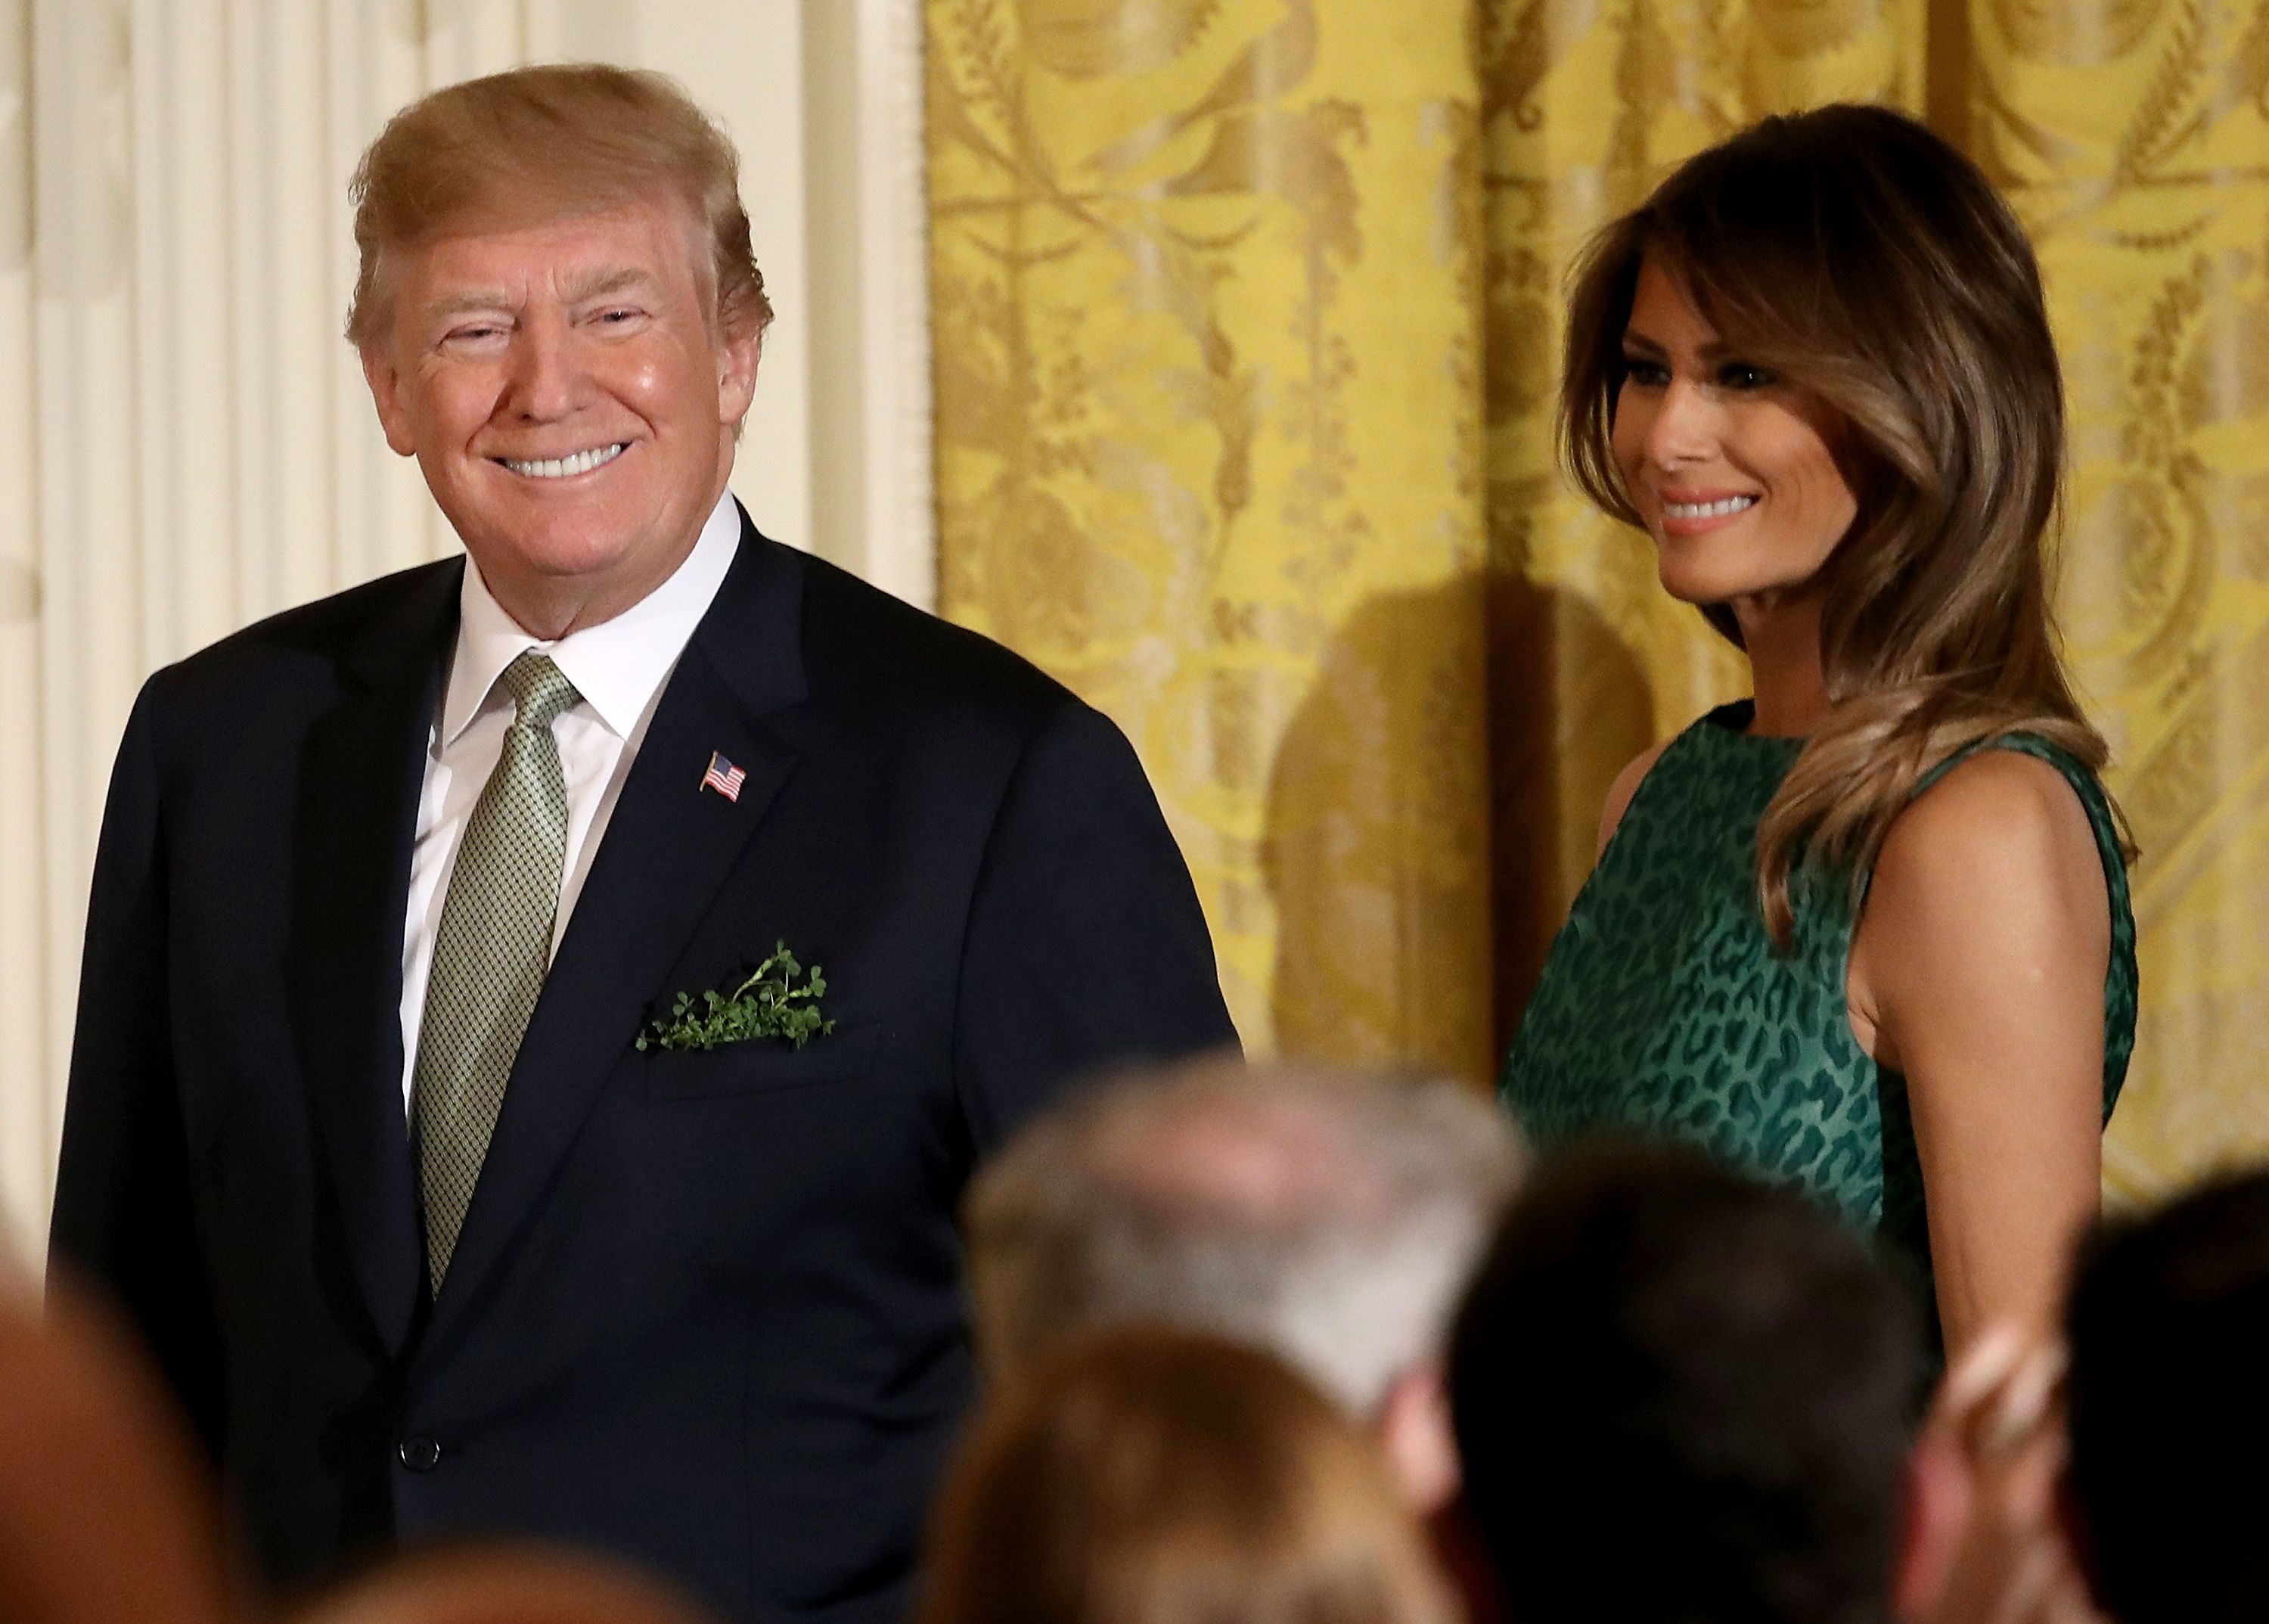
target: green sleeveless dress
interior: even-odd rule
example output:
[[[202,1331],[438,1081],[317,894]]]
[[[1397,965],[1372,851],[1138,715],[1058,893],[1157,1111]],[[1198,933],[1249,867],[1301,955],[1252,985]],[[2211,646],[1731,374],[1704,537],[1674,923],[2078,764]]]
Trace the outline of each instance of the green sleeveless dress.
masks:
[[[1802,739],[1749,735],[1749,702],[1713,711],[1675,739],[1644,777],[1554,943],[1504,1067],[1501,1096],[1543,1154],[1602,1133],[1668,1138],[1694,1143],[1755,1173],[1812,1192],[1929,1285],[1930,1273],[1921,1174],[1903,1076],[1878,1066],[1859,1045],[1848,1023],[1846,978],[1854,921],[1846,880],[1802,869],[1792,882],[1797,927],[1793,953],[1776,955],[1766,934],[1754,882],[1755,838],[1763,814],[1802,749]],[[2125,1077],[2134,1038],[2138,980],[2126,869],[2110,804],[2095,775],[2060,749],[2021,733],[1972,747],[2017,749],[2055,765],[2083,802],[2102,856],[2111,914],[2111,949],[2104,991],[2103,1108],[2107,1121]],[[1962,757],[1958,754],[1923,780],[1924,788]]]

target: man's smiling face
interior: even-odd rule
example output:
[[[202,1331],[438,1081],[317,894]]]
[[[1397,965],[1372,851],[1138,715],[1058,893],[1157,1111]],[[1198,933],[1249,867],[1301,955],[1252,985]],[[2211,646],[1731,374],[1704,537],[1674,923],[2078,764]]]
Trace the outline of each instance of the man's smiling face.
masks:
[[[550,639],[612,616],[639,601],[682,563],[723,490],[732,463],[734,431],[753,394],[758,339],[723,334],[691,210],[660,203],[519,228],[443,233],[386,253],[392,319],[363,360],[390,447],[418,460],[430,488],[499,602],[532,632]]]

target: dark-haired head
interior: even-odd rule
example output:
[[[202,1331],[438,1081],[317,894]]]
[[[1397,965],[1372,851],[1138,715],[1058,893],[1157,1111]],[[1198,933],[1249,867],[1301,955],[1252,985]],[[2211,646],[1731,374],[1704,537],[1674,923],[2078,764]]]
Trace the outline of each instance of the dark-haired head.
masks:
[[[2084,1248],[2068,1311],[2070,1473],[2080,1537],[2104,1609],[2121,1624],[2229,1624],[2269,1615],[2269,1493],[2260,1468],[2269,1448],[2269,1169],[2212,1183],[2153,1215],[2108,1222]]]
[[[1454,1328],[1451,1364],[1452,1402],[1473,1521],[1496,1562],[1511,1615],[1531,1624],[1612,1618],[1630,1624],[1876,1624],[1887,1615],[1896,1554],[1904,1462],[1925,1379],[1919,1313],[1835,1218],[1791,1191],[1756,1185],[1689,1151],[1619,1148],[1578,1154],[1548,1166],[1516,1201]]]
[[[1644,525],[1614,449],[1614,424],[1627,379],[1624,334],[1644,266],[1659,268],[1721,338],[1813,403],[1825,422],[1858,513],[1819,570],[1822,663],[1832,710],[1766,815],[1759,836],[1759,884],[1775,939],[1788,940],[1787,875],[1800,849],[1863,871],[1924,772],[1974,739],[2021,728],[2048,737],[2094,768],[2107,752],[2072,694],[2051,630],[2046,550],[2061,480],[2065,432],[2061,380],[2035,258],[2020,224],[1974,163],[1918,122],[1881,107],[1839,105],[1768,119],[1685,162],[1641,205],[1596,236],[1575,270],[1560,412],[1563,458],[1586,494],[1614,517]],[[1726,603],[1701,603],[1714,626],[1738,643],[1741,633]]]

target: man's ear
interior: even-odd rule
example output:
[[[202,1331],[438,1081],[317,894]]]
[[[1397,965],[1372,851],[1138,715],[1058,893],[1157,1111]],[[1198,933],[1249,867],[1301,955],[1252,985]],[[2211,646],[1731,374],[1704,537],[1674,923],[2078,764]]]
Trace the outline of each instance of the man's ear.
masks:
[[[1893,1576],[1892,1599],[1895,1616],[1907,1624],[1918,1624],[1931,1618],[1944,1593],[1966,1529],[1972,1491],[1970,1470],[1958,1441],[1941,1428],[1926,1428],[1910,1452],[1904,1473],[1901,1529]]]
[[[1375,1426],[1381,1449],[1411,1505],[1423,1516],[1438,1511],[1454,1499],[1462,1487],[1462,1473],[1452,1425],[1443,1365],[1438,1360],[1429,1358],[1396,1376],[1376,1414]]]
[[[388,350],[376,343],[359,347],[360,363],[389,447],[400,456],[414,456],[416,449],[408,413],[401,399],[398,372]]]
[[[720,377],[720,424],[737,427],[750,408],[759,365],[762,343],[762,328],[751,322],[743,333],[728,330],[716,348]]]

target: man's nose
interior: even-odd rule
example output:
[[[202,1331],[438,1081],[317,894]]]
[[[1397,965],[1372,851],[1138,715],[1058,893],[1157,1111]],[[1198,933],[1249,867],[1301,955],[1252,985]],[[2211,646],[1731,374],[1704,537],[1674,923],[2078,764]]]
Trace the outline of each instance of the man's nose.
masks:
[[[1718,408],[1692,380],[1674,376],[1666,388],[1647,431],[1645,447],[1649,459],[1659,468],[1672,469],[1706,459],[1714,453],[1718,432]]]
[[[563,321],[537,319],[525,323],[514,345],[508,407],[514,416],[530,421],[555,421],[572,414],[580,403],[580,382],[572,332]]]

